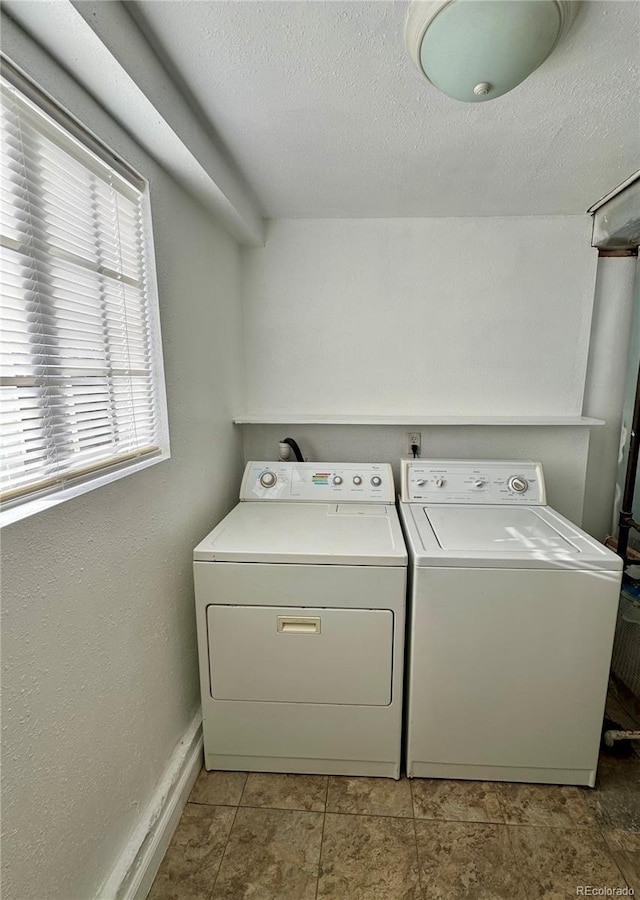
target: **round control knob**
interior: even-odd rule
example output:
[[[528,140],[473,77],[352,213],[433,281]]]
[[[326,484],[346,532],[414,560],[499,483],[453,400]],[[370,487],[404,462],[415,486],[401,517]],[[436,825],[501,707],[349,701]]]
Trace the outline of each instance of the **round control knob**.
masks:
[[[509,489],[515,492],[520,493],[524,493],[528,488],[528,483],[526,479],[522,476],[514,476],[509,479],[508,484]]]
[[[337,475],[333,477],[332,482],[335,485],[340,485],[343,483],[343,479],[341,476]]]
[[[277,478],[276,474],[270,471],[264,471],[260,476],[259,480],[262,486],[266,488],[270,488],[274,486],[277,482]]]
[[[477,488],[481,488],[485,485],[485,481],[479,479],[474,482],[474,486]]]
[[[357,475],[353,477],[353,483],[356,485],[360,485],[362,484],[362,480],[361,476]]]
[[[382,482],[382,478],[379,476],[373,476],[371,479],[371,485],[375,487],[381,486]]]
[[[425,479],[418,479],[416,482],[417,486],[419,486],[421,487],[425,485]]]
[[[440,488],[444,486],[445,482],[446,481],[442,478],[436,478],[435,480],[435,484],[437,488]]]

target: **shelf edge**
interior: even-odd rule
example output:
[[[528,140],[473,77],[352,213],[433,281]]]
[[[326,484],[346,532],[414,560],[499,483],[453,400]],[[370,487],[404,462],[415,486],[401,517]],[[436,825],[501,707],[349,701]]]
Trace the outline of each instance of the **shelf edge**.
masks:
[[[411,415],[387,416],[347,415],[277,414],[265,415],[241,415],[234,417],[233,423],[237,425],[278,424],[287,425],[382,425],[483,426],[511,427],[524,426],[547,426],[587,427],[605,425],[604,420],[585,416],[527,416],[517,417],[481,416],[443,416]]]

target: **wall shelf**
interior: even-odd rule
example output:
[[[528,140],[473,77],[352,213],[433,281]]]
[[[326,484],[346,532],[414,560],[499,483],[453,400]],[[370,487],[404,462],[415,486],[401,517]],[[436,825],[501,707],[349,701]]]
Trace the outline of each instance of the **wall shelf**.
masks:
[[[581,416],[445,416],[420,414],[410,415],[338,415],[292,414],[280,413],[276,414],[242,415],[234,417],[233,422],[238,425],[270,424],[287,425],[381,425],[410,426],[426,425],[441,426],[595,426],[604,424],[604,420]]]

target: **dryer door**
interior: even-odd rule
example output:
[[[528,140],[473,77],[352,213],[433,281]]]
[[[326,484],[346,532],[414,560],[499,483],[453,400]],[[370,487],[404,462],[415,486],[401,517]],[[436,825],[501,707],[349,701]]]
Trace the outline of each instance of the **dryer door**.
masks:
[[[217,700],[275,701],[296,703],[385,706],[391,702],[393,636],[394,618],[391,610],[208,605],[207,622],[211,697]]]

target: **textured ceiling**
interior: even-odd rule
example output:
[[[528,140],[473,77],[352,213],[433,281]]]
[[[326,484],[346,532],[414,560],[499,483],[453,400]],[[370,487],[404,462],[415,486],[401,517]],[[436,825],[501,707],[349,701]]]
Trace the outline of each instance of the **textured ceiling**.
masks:
[[[640,3],[635,0],[583,2],[572,30],[548,60],[515,91],[485,104],[467,104],[442,96],[414,69],[402,42],[407,3],[381,0],[284,2],[138,0],[134,12],[188,88],[256,194],[267,217],[370,217],[580,214],[638,167],[640,112]]]

